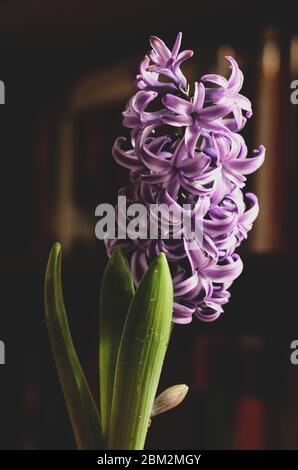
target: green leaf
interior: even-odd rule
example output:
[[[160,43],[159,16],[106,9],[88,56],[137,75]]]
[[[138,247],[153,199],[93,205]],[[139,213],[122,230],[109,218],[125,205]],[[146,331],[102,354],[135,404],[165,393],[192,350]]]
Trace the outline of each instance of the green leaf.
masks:
[[[75,350],[70,332],[66,313],[64,305],[61,281],[61,247],[57,242],[53,247],[50,254],[46,271],[45,282],[45,308],[48,332],[57,370],[68,410],[78,448],[88,450],[103,449],[104,445],[100,422],[96,406]]]
[[[162,253],[151,263],[138,288],[128,313],[120,346],[116,369],[109,434],[109,448],[122,450],[137,449],[143,449],[155,396],[170,335],[173,304],[173,289],[171,276],[165,255]]]
[[[105,436],[107,435],[111,410],[115,371],[117,358],[119,347],[128,310],[134,295],[134,285],[130,269],[128,264],[120,249],[118,247],[114,252],[108,263],[104,273],[101,285],[100,298],[100,326],[99,359],[100,391],[101,419],[103,432]]]

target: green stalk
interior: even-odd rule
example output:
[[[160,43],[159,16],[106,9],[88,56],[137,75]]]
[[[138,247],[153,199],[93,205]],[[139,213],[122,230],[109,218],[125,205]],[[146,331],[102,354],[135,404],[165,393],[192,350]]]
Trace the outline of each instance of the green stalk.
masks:
[[[173,289],[171,276],[165,255],[162,253],[153,261],[144,276],[136,292],[128,313],[121,341],[116,368],[111,416],[109,434],[109,449],[129,450],[143,449],[147,432],[154,400],[170,335],[173,303]]]
[[[127,261],[118,247],[114,252],[108,263],[103,276],[100,293],[100,317],[99,366],[101,418],[103,433],[107,436],[111,411],[114,380],[118,351],[128,310],[134,295],[134,286],[132,276]]]
[[[56,366],[64,396],[68,410],[78,449],[89,450],[104,449],[104,445],[100,422],[97,409],[86,379],[74,347],[69,327],[63,299],[61,279],[61,247],[57,242],[53,247],[50,254],[46,271],[45,282],[45,309],[48,332]]]

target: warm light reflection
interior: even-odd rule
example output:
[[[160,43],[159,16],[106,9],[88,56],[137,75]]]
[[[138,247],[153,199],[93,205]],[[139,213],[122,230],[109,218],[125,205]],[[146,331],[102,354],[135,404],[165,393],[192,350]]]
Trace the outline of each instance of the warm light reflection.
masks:
[[[290,50],[290,68],[291,74],[297,76],[298,74],[298,35],[294,35],[291,41]]]
[[[225,58],[226,56],[230,56],[235,57],[236,53],[234,48],[227,44],[224,44],[218,48],[217,55],[217,73],[221,75],[228,76],[229,74],[229,67],[227,66],[227,62]]]
[[[262,68],[265,78],[272,78],[278,74],[280,69],[280,49],[275,39],[271,38],[268,38],[265,43],[262,56]]]
[[[251,249],[258,252],[269,252],[281,250],[283,245],[281,214],[282,213],[281,204],[279,195],[281,191],[280,156],[280,119],[281,113],[280,86],[281,75],[280,64],[280,48],[274,31],[268,30],[265,35],[263,48],[260,59],[260,69],[258,75],[256,105],[256,133],[255,140],[257,146],[261,141],[266,148],[266,158],[263,166],[255,177],[255,190],[259,200],[260,208],[260,213],[258,218],[255,223],[251,239]],[[273,187],[275,188],[274,193],[271,192]]]

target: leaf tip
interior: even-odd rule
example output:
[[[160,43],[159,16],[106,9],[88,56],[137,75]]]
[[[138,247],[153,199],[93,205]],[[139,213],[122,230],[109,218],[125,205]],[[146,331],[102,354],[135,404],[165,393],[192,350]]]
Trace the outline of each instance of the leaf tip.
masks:
[[[55,242],[52,247],[51,252],[51,253],[56,255],[57,257],[60,254],[61,250],[61,244],[59,242]]]
[[[154,268],[155,269],[161,270],[165,268],[168,268],[168,264],[167,259],[164,253],[162,252],[157,256],[155,257],[151,264]]]
[[[120,247],[116,247],[112,254],[110,259],[113,261],[114,260],[119,260],[123,258],[123,255]]]

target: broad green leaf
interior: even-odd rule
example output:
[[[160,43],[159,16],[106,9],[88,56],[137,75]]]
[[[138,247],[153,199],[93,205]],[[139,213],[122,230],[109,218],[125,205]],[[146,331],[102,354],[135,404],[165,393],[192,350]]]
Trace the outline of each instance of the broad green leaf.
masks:
[[[170,335],[173,304],[173,289],[171,276],[165,255],[162,253],[151,263],[138,288],[129,310],[121,340],[116,369],[109,434],[109,448],[123,450],[136,449],[143,449],[155,396]]]
[[[70,332],[66,313],[64,305],[61,280],[61,247],[57,242],[53,247],[50,254],[47,267],[45,279],[45,306],[47,327],[55,362],[74,433],[78,449],[88,450],[103,449],[104,445],[100,422],[96,406],[75,350]]]
[[[108,263],[103,276],[100,293],[100,317],[99,365],[100,387],[101,421],[104,435],[107,435],[111,410],[115,371],[118,352],[122,334],[128,310],[134,295],[134,285],[130,269],[128,264],[120,249],[118,247],[114,252]]]

